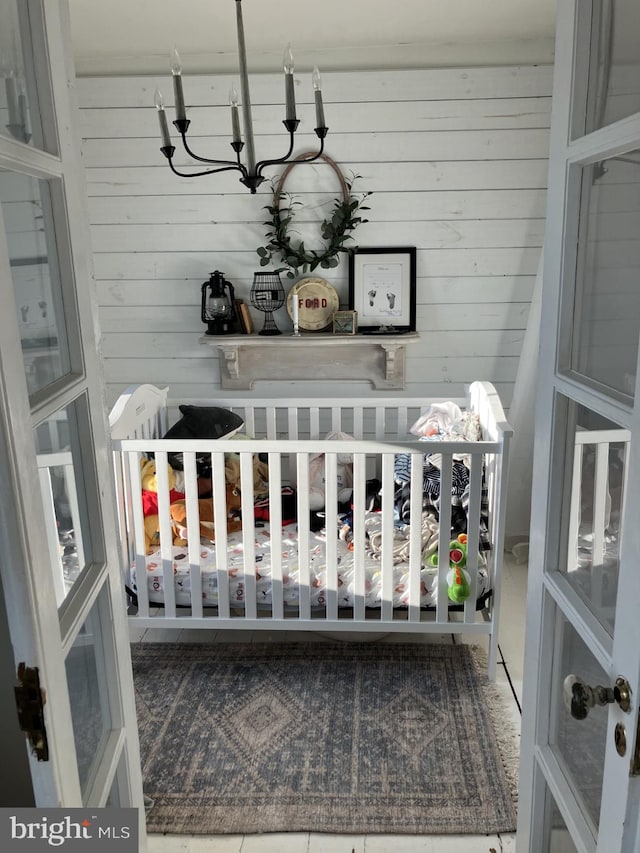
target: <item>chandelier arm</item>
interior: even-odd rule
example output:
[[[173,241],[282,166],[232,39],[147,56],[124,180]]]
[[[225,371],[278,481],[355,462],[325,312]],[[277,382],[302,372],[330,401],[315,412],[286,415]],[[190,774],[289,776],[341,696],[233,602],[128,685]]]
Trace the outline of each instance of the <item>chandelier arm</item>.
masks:
[[[287,162],[292,153],[294,144],[294,135],[291,131],[291,143],[287,154],[281,158],[259,161],[256,165],[256,174],[261,175],[264,168],[270,165],[275,165]],[[312,156],[298,162],[311,162],[321,157],[324,149],[324,136],[320,141],[320,147],[317,153]]]
[[[292,154],[294,146],[294,132],[290,132],[290,144],[287,152],[282,158],[268,159],[260,161],[256,164],[255,171],[255,175],[261,175],[264,168],[270,165],[280,164],[286,162]]]
[[[244,172],[246,171],[242,165],[233,164],[214,169],[209,169],[197,172],[179,172],[174,166],[170,158],[169,161],[169,166],[172,172],[178,176],[187,178],[203,176],[225,171],[230,171],[235,170]]]
[[[240,157],[239,152],[237,162],[229,160],[204,158],[194,153],[190,148],[187,142],[185,134],[181,134],[183,145],[186,151],[193,159],[203,163],[218,164],[225,167],[238,169],[246,176],[246,169],[240,161]]]

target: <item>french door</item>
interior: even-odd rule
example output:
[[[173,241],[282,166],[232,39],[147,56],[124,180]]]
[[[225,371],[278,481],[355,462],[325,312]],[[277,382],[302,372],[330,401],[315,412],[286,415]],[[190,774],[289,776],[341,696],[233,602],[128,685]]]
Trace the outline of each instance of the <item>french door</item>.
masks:
[[[640,5],[634,0],[559,0],[558,6],[540,352],[535,441],[518,836],[517,851],[603,851],[640,851],[640,745],[638,735],[640,684],[640,377],[638,366],[640,330]]]
[[[91,255],[77,137],[68,10],[64,0],[0,0],[0,36],[4,81],[0,91],[0,478],[0,536],[3,552],[0,563],[16,676],[20,663],[27,668],[19,677],[36,673],[47,697],[44,706],[45,735],[27,747],[36,806],[91,807],[119,806],[139,808],[140,849],[145,850],[144,811],[124,597],[119,571],[105,413],[92,298]]]

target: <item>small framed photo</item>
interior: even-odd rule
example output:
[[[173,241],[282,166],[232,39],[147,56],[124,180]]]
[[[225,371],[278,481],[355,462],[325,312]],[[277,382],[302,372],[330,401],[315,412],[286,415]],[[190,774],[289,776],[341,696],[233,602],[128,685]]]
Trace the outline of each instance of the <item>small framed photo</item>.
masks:
[[[349,306],[358,313],[359,332],[364,333],[400,333],[416,330],[416,247],[411,247],[357,248],[349,255]]]
[[[354,310],[340,310],[333,313],[332,318],[332,330],[334,335],[355,335],[357,331],[357,312]]]

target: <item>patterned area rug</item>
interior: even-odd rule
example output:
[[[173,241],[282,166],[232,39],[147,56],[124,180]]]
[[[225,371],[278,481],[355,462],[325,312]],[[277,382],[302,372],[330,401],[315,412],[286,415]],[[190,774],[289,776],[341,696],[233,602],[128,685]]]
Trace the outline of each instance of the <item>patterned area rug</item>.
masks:
[[[500,713],[495,688],[487,679],[476,653],[467,645],[313,642],[294,644],[133,644],[132,648],[145,792],[155,803],[148,815],[148,831],[196,834],[285,832],[453,834],[515,831],[516,824],[515,796],[518,743],[503,718],[492,724],[492,713]]]

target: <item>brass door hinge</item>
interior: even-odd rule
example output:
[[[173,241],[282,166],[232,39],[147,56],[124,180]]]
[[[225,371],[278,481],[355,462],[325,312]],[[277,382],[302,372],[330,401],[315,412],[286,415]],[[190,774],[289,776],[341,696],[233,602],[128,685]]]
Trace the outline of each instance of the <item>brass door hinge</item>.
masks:
[[[17,674],[18,685],[14,687],[19,724],[21,729],[26,735],[31,745],[34,754],[39,761],[47,761],[49,757],[47,738],[44,720],[44,707],[46,700],[45,690],[40,687],[39,673],[37,667],[27,667],[25,663],[21,662],[18,667]]]

